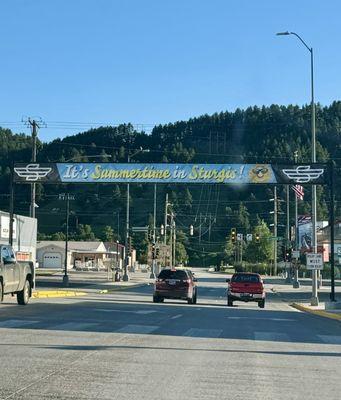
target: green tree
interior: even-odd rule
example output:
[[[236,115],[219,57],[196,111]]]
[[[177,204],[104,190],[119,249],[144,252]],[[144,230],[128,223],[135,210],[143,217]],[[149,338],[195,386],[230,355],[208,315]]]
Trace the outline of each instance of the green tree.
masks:
[[[76,234],[75,239],[81,241],[92,241],[96,240],[95,234],[94,234],[90,225],[84,224],[79,224],[77,230]]]
[[[253,240],[247,245],[245,257],[246,260],[252,262],[269,262],[273,257],[273,249],[274,243],[272,239],[272,235],[266,223],[262,220],[253,230]],[[260,239],[260,243],[256,243],[256,234],[259,234]]]
[[[115,236],[114,233],[113,228],[110,226],[108,225],[104,227],[102,235],[102,239],[107,242],[109,242],[113,241]]]

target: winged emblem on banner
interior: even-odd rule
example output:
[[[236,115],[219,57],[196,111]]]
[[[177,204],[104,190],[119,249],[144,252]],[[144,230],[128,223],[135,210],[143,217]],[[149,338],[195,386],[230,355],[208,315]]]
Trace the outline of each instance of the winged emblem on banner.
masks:
[[[297,166],[296,168],[292,169],[283,169],[282,171],[288,178],[293,180],[298,183],[307,183],[313,180],[317,179],[324,173],[324,169],[320,168],[313,168],[309,165],[307,166]]]
[[[25,178],[26,181],[34,182],[46,177],[52,170],[52,168],[50,167],[42,167],[41,168],[39,164],[29,164],[23,167],[15,167],[14,170],[17,175],[22,178]]]

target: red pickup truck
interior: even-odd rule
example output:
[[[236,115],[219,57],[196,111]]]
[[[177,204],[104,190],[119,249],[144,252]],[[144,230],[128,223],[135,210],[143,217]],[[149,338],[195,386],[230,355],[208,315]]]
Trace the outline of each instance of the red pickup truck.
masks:
[[[229,283],[227,293],[227,306],[233,306],[233,301],[237,301],[250,302],[250,301],[257,302],[259,307],[264,309],[265,305],[265,292],[263,283],[262,279],[260,275],[255,273],[236,273],[231,277],[233,278],[225,280]]]

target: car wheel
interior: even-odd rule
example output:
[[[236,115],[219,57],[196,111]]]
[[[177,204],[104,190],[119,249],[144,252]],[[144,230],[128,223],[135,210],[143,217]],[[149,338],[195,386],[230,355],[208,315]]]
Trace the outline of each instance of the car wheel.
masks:
[[[193,304],[196,304],[197,302],[197,293],[195,290],[195,293],[193,297]]]
[[[27,305],[29,301],[31,294],[31,286],[29,280],[26,280],[24,286],[23,290],[17,293],[17,300],[18,304],[23,305]]]
[[[153,295],[153,302],[156,303],[160,302],[160,300],[159,296]]]
[[[265,306],[265,299],[261,300],[258,304],[259,308],[264,308]]]
[[[233,301],[229,296],[227,300],[227,304],[229,307],[233,307]]]

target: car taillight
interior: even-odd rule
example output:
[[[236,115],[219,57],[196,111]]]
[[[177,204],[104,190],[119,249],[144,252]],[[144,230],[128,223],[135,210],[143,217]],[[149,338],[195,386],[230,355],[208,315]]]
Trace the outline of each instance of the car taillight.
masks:
[[[182,283],[185,283],[190,284],[191,282],[191,280],[189,279],[185,280],[182,280]]]
[[[163,279],[156,279],[156,282],[163,282]]]

